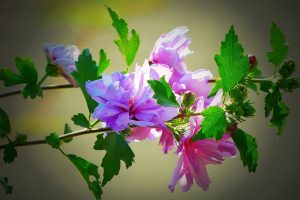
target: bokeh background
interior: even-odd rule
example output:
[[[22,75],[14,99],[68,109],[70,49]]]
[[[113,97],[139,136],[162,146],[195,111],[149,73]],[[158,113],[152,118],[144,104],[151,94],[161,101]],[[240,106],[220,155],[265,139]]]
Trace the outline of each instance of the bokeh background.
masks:
[[[138,1],[124,0],[117,1],[81,0],[0,0],[0,66],[15,69],[14,62],[15,55],[32,57],[41,75],[44,71],[46,60],[42,51],[42,42],[55,42],[65,44],[77,44],[81,50],[89,46],[97,61],[99,48],[105,49],[112,61],[112,67],[108,68],[108,73],[123,69],[123,60],[113,42],[117,35],[110,25],[111,21],[103,5],[105,3],[109,5],[128,21],[130,27],[137,30],[141,38],[141,45],[136,61],[141,64],[148,56],[156,40],[161,34],[181,25],[187,26],[190,30],[188,34],[192,39],[191,49],[196,53],[187,57],[186,61],[190,70],[208,67],[217,77],[217,67],[213,60],[213,55],[219,51],[220,43],[230,26],[234,25],[246,52],[256,54],[262,70],[265,75],[271,74],[272,66],[266,62],[265,53],[270,50],[268,39],[271,22],[275,21],[283,30],[290,44],[289,56],[300,63],[300,39],[299,34],[300,4],[299,0],[272,1],[246,0],[223,1],[185,0],[142,0]],[[300,141],[299,122],[300,114],[299,104],[300,96],[299,91],[285,98],[291,110],[284,134],[278,139],[275,134],[275,130],[268,127],[268,122],[263,116],[263,96],[251,95],[257,109],[257,116],[244,123],[242,127],[257,138],[260,152],[259,165],[255,174],[251,174],[243,167],[239,158],[226,160],[222,166],[209,166],[208,169],[212,183],[208,192],[194,185],[188,193],[181,193],[178,187],[173,194],[167,189],[177,158],[171,151],[167,156],[163,154],[157,140],[130,144],[136,156],[134,165],[127,170],[123,164],[119,176],[115,177],[104,189],[103,199],[203,199],[207,200],[224,199],[238,200],[267,199],[300,199],[299,189],[300,171]],[[12,165],[6,165],[0,160],[0,176],[9,176],[9,181],[14,187],[14,193],[7,197],[0,188],[0,200],[54,200],[72,199],[77,200],[88,200],[94,198],[76,169],[57,151],[46,145],[39,146],[18,148],[18,157]],[[44,99],[24,100],[19,96],[0,99],[0,106],[9,114],[13,130],[29,134],[29,139],[42,138],[53,131],[62,133],[65,121],[72,125],[70,118],[78,112],[88,113],[79,89],[68,89],[64,90],[44,92]],[[97,135],[90,135],[75,139],[72,143],[64,146],[66,152],[77,154],[100,165],[103,153],[91,150]],[[49,78],[45,84],[66,82],[61,78]],[[4,88],[1,82],[0,93],[14,89],[15,88]],[[73,126],[74,131],[79,127]]]

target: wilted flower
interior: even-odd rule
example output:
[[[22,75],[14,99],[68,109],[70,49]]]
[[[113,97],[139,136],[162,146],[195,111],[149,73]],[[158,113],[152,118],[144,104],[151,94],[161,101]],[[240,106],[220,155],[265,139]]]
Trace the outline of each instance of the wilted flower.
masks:
[[[99,105],[95,110],[92,116],[104,122],[114,130],[119,131],[126,129],[130,124],[140,126],[164,126],[164,122],[170,120],[178,114],[178,109],[173,107],[164,107],[157,104],[156,100],[152,98],[153,94],[154,94],[147,81],[150,77],[151,72],[149,66],[146,62],[142,67],[137,67],[135,73],[131,74],[123,74],[120,72],[114,72],[111,76],[104,74],[102,75],[102,79],[94,81],[88,81],[86,84],[86,88],[88,93],[93,99],[99,103]]]
[[[236,148],[233,142],[229,140],[231,135],[225,134],[222,139],[216,141],[213,139],[206,139],[194,141],[192,140],[193,136],[197,133],[200,128],[202,118],[194,117],[190,119],[190,130],[186,132],[184,137],[182,139],[178,148],[177,153],[179,155],[179,159],[175,168],[169,188],[172,193],[178,181],[180,181],[181,190],[184,192],[189,190],[195,179],[196,184],[206,190],[209,188],[210,180],[207,172],[206,165],[211,164],[221,164],[224,159],[228,157],[232,157],[236,155]]]
[[[44,51],[47,57],[48,61],[49,64],[55,67],[56,72],[68,80],[72,85],[77,86],[76,82],[70,74],[74,71],[76,70],[75,63],[78,59],[80,53],[79,49],[75,46],[71,45],[67,46],[51,43],[47,43],[45,44],[44,45]]]

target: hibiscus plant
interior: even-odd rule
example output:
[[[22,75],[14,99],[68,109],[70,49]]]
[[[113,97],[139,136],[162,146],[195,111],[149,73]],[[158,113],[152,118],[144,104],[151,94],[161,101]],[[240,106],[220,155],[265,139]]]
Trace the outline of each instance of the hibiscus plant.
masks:
[[[181,26],[161,36],[156,42],[149,56],[142,65],[136,64],[133,72],[129,72],[130,67],[133,63],[139,47],[140,41],[138,33],[133,29],[129,32],[127,23],[116,14],[111,8],[107,7],[108,12],[112,19],[112,24],[119,37],[114,41],[125,60],[125,69],[109,74],[104,73],[110,64],[110,59],[102,48],[99,53],[100,59],[98,63],[94,61],[89,50],[85,48],[81,53],[76,46],[67,46],[50,43],[44,44],[44,50],[48,63],[43,77],[39,80],[37,71],[31,59],[17,57],[15,61],[19,74],[7,69],[0,69],[0,78],[6,87],[25,84],[24,89],[0,94],[0,98],[20,94],[25,98],[33,98],[42,97],[44,90],[50,90],[68,88],[80,88],[85,99],[89,113],[85,115],[80,112],[72,117],[72,121],[83,129],[72,131],[69,125],[65,123],[65,130],[61,135],[53,132],[43,139],[35,140],[27,140],[27,135],[21,133],[12,138],[10,120],[4,109],[0,108],[0,134],[2,142],[0,148],[3,152],[3,159],[6,164],[12,163],[16,159],[18,147],[31,145],[48,144],[70,160],[81,174],[96,199],[101,199],[102,189],[114,176],[118,175],[122,160],[128,169],[133,163],[135,156],[129,143],[158,138],[164,154],[174,150],[178,158],[168,189],[173,192],[178,182],[182,191],[188,191],[194,182],[204,190],[208,190],[210,181],[206,168],[208,164],[221,164],[225,158],[235,157],[238,152],[243,164],[251,172],[255,172],[259,156],[256,139],[245,131],[239,128],[239,124],[255,114],[255,109],[248,95],[249,90],[266,93],[265,100],[265,118],[270,116],[270,122],[277,130],[277,136],[282,134],[289,111],[287,105],[283,102],[282,95],[293,91],[299,87],[299,79],[291,77],[296,68],[294,62],[286,59],[289,48],[284,35],[278,26],[274,22],[271,27],[271,35],[270,39],[272,50],[266,54],[267,59],[274,67],[274,74],[267,78],[262,76],[255,55],[245,53],[233,26],[229,30],[221,44],[220,51],[214,58],[218,68],[220,78],[215,79],[208,69],[200,69],[196,71],[189,71],[185,63],[185,57],[193,53],[189,48],[191,41],[187,36],[188,28]],[[93,149],[105,152],[101,165],[101,170],[94,164],[76,155],[66,153],[63,148],[63,143],[70,143],[75,136],[98,133]],[[50,76],[62,76],[70,83],[58,85],[43,85],[43,81]],[[13,191],[7,177],[0,177],[0,182],[7,195]]]

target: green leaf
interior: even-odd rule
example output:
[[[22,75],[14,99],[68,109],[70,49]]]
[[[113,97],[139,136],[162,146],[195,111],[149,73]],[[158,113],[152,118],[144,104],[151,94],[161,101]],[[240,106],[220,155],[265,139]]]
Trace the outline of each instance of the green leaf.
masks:
[[[0,108],[0,137],[3,138],[11,132],[11,129],[9,119],[5,111]]]
[[[17,133],[14,143],[17,144],[21,144],[26,142],[27,140],[27,135],[26,134],[18,133]]]
[[[74,123],[75,124],[82,127],[87,128],[89,128],[90,124],[89,125],[89,120],[83,115],[85,114],[79,113],[78,114],[73,116],[72,119],[72,120]]]
[[[48,137],[47,135],[46,138],[45,137],[47,143],[53,147],[51,148],[58,149],[59,149],[61,142],[60,144],[60,140],[59,136],[55,133],[51,133]]]
[[[280,67],[279,73],[282,77],[287,78],[291,76],[294,72],[296,69],[296,65],[294,61],[290,60],[288,61],[287,61],[283,63],[281,69]]]
[[[99,104],[91,98],[86,91],[85,84],[88,80],[92,81],[97,79],[98,77],[97,73],[98,69],[97,65],[95,61],[93,61],[92,56],[88,49],[84,49],[81,55],[80,55],[76,64],[77,71],[75,71],[71,73],[74,78],[80,87],[84,96],[90,113],[92,113],[97,106]]]
[[[208,98],[210,98],[216,95],[219,90],[223,88],[222,80],[218,79],[217,81],[216,79],[215,85],[212,89],[208,95]]]
[[[215,61],[218,66],[220,76],[221,76],[224,91],[229,92],[233,87],[239,83],[242,78],[246,75],[249,69],[250,64],[247,56],[243,55],[244,51],[243,47],[242,46],[239,42],[233,26],[232,25],[229,31],[226,35],[225,39],[226,40],[221,43],[221,54],[219,55],[215,55]]]
[[[48,62],[46,69],[46,73],[47,75],[52,77],[56,77],[60,76],[60,70],[61,70],[57,65],[53,65],[49,63]]]
[[[271,126],[275,126],[277,129],[277,135],[279,136],[281,135],[286,124],[286,117],[288,116],[289,112],[289,108],[287,107],[283,101],[280,101],[278,105],[273,108],[273,113],[272,117],[270,121],[271,122]]]
[[[0,183],[6,194],[11,194],[13,189],[13,187],[12,186],[8,184],[8,178],[6,177],[0,177]]]
[[[125,140],[124,136],[116,133],[109,133],[105,138],[102,134],[97,136],[97,141],[95,142],[94,149],[97,150],[106,150],[106,153],[102,161],[101,167],[102,166],[104,170],[104,177],[102,185],[103,186],[109,181],[114,177],[112,176],[118,175],[120,168],[121,160],[125,162],[126,166],[126,169],[130,167],[134,161],[134,154]]]
[[[32,99],[38,96],[42,97],[42,90],[40,86],[36,84],[27,84],[23,89],[21,95],[22,93],[22,95],[25,99],[29,97]]]
[[[126,22],[118,16],[116,12],[111,9],[112,8],[107,7],[109,13],[113,21],[112,25],[116,30],[120,38],[114,41],[115,43],[118,47],[120,52],[124,55],[127,65],[128,66],[130,66],[133,62],[138,50],[140,42],[139,36],[135,30],[133,28],[131,31],[131,36],[128,40],[128,27]]]
[[[7,69],[0,69],[0,80],[3,80],[4,81],[4,85],[7,86],[11,86],[21,84],[25,82],[23,79],[23,77]]]
[[[12,163],[15,159],[17,156],[17,152],[15,148],[13,143],[11,142],[9,142],[9,143],[5,145],[4,152],[3,150],[4,155],[3,159],[5,163]]]
[[[205,110],[201,113],[204,118],[203,122],[201,124],[201,128],[198,132],[193,139],[194,141],[199,139],[202,138],[213,138],[216,140],[218,140],[222,138],[226,130],[227,126],[225,111],[221,108],[217,106],[211,106]]]
[[[20,72],[20,74],[23,78],[26,83],[29,84],[33,84],[33,85],[37,83],[38,79],[38,74],[36,69],[32,61],[28,58],[24,58],[16,57],[15,62]]]
[[[68,134],[72,132],[72,130],[70,126],[66,123],[65,126],[64,130],[64,134]],[[72,138],[68,138],[61,140],[66,143],[68,143],[72,141],[74,139]]]
[[[248,167],[249,172],[255,172],[256,170],[258,160],[259,156],[258,152],[256,139],[242,130],[240,129],[238,129],[238,131],[232,134],[231,135],[234,142],[240,153],[240,157],[243,163],[243,165]]]
[[[274,23],[272,23],[271,30],[271,35],[270,42],[273,49],[273,51],[267,53],[267,59],[277,67],[279,67],[282,62],[283,62],[287,55],[289,48],[285,39],[285,37],[284,35],[278,26]]]
[[[102,75],[103,73],[107,68],[110,64],[110,60],[108,59],[106,54],[104,50],[102,48],[99,53],[100,57],[99,63],[98,66],[99,64],[98,73],[97,71],[98,76]]]
[[[175,95],[172,90],[171,86],[166,82],[165,77],[164,75],[160,80],[161,81],[155,80],[148,80],[149,85],[150,85],[154,92],[154,94],[153,98],[155,98],[156,99],[158,104],[163,106],[174,107],[178,107],[180,106],[176,99]]]
[[[89,188],[93,193],[96,199],[101,199],[102,191],[100,179],[100,176],[98,172],[98,166],[82,158],[75,155],[70,154],[66,156],[70,159],[70,160],[76,167],[79,171],[85,180],[88,185]]]

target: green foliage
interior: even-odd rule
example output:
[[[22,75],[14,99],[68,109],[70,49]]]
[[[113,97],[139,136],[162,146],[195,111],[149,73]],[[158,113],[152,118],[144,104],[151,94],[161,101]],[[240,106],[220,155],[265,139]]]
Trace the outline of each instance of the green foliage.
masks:
[[[259,156],[256,139],[252,136],[240,129],[238,129],[236,133],[231,134],[233,140],[240,153],[240,157],[243,163],[243,165],[248,167],[249,172],[255,172],[256,170],[258,160]]]
[[[204,118],[204,119],[201,124],[201,128],[192,140],[196,140],[204,138],[213,138],[216,140],[218,140],[222,138],[224,134],[227,127],[227,123],[226,118],[225,111],[221,108],[217,106],[211,106],[205,110],[201,113]]]
[[[87,128],[89,128],[90,124],[88,119],[86,118],[84,114],[80,113],[78,114],[73,116],[72,119],[72,120],[74,123],[75,124],[82,127]]]
[[[150,86],[153,90],[154,92],[154,96],[152,97],[156,99],[158,104],[164,106],[174,107],[178,107],[180,106],[178,103],[171,87],[166,81],[164,76],[159,80],[161,81],[155,80],[148,80],[148,82]]]
[[[225,39],[221,44],[221,54],[219,55],[215,55],[215,61],[218,65],[219,73],[221,77],[223,85],[223,88],[225,92],[229,92],[233,87],[239,83],[242,78],[246,75],[249,69],[250,64],[249,63],[248,57],[243,55],[244,51],[243,47],[242,46],[239,42],[233,26],[232,25],[229,31],[226,35]]]
[[[98,77],[97,73],[98,69],[97,65],[95,61],[93,61],[92,56],[88,49],[84,49],[81,55],[80,55],[76,64],[77,71],[74,71],[71,73],[74,78],[80,87],[82,92],[84,96],[90,113],[92,113],[96,107],[98,105],[96,101],[95,101],[87,94],[85,86],[86,81],[90,80],[92,81],[97,79]]]
[[[7,69],[1,69],[0,72],[0,80],[4,81],[5,86],[11,86],[25,83],[26,85],[22,91],[22,94],[24,98],[34,98],[38,96],[42,96],[42,91],[40,87],[37,83],[38,79],[38,74],[36,69],[31,59],[27,58],[21,59],[23,58],[16,57],[15,62],[17,67],[19,71],[19,75]]]
[[[109,181],[114,177],[112,176],[118,175],[120,169],[121,161],[121,160],[125,162],[126,166],[126,169],[130,167],[134,161],[134,156],[135,156],[133,152],[125,140],[124,135],[122,134],[120,135],[116,133],[109,133],[105,138],[102,134],[97,136],[97,141],[95,142],[94,149],[99,150],[106,150],[106,153],[102,161],[101,167],[102,166],[104,170],[104,177],[102,185],[103,186]]]
[[[70,126],[66,123],[65,126],[64,130],[64,134],[68,134],[72,132],[72,130]],[[68,138],[61,140],[66,143],[68,143],[72,141],[74,139],[72,138]]]
[[[16,137],[14,143],[17,144],[21,144],[26,142],[27,140],[27,135],[26,134],[18,133],[17,132]]]
[[[15,148],[13,143],[11,142],[9,142],[9,143],[5,145],[4,152],[3,150],[4,155],[3,159],[5,163],[12,163],[15,159],[17,156],[17,152]]]
[[[192,92],[188,92],[184,93],[181,97],[181,102],[183,103],[181,103],[184,109],[189,109],[194,105],[196,98],[195,94]]]
[[[98,166],[82,158],[75,155],[69,154],[67,155],[66,155],[69,159],[79,171],[88,185],[89,188],[93,193],[96,199],[101,199],[102,191],[100,179],[100,176],[98,172]]]
[[[59,149],[61,144],[59,136],[55,133],[51,133],[48,137],[47,135],[46,138],[45,137],[47,143],[55,149]]]
[[[100,58],[98,66],[99,66],[97,74],[98,74],[98,76],[102,75],[104,71],[108,68],[110,64],[110,60],[108,59],[106,54],[104,50],[102,48],[99,53],[100,57]]]
[[[120,38],[114,41],[115,43],[118,47],[120,52],[124,55],[126,62],[127,66],[130,66],[133,62],[138,50],[140,42],[139,36],[137,32],[133,29],[131,31],[131,36],[128,40],[128,27],[126,22],[118,16],[116,12],[111,9],[112,8],[107,7],[109,13],[113,21],[112,25],[116,30]]]
[[[267,55],[267,59],[277,67],[279,67],[282,62],[283,62],[287,55],[289,48],[285,39],[285,37],[284,35],[278,26],[274,23],[272,23],[271,30],[271,35],[270,42],[273,49],[273,51],[266,54]]]
[[[11,129],[9,119],[5,111],[0,108],[0,137],[3,138],[7,136],[9,133],[10,135]]]
[[[279,73],[282,77],[287,78],[291,76],[296,69],[296,67],[295,62],[290,60],[291,61],[287,61],[283,63],[281,69],[280,67]]]
[[[12,186],[8,184],[8,178],[6,177],[0,177],[0,183],[6,194],[11,194],[13,189],[13,187]]]
[[[208,95],[208,98],[212,98],[211,97],[216,95],[219,90],[223,88],[223,85],[222,80],[218,79],[217,81],[216,79],[215,85],[212,89]]]
[[[58,77],[60,74],[61,69],[56,65],[51,65],[53,64],[48,63],[46,69],[46,74],[49,76],[54,77]]]

